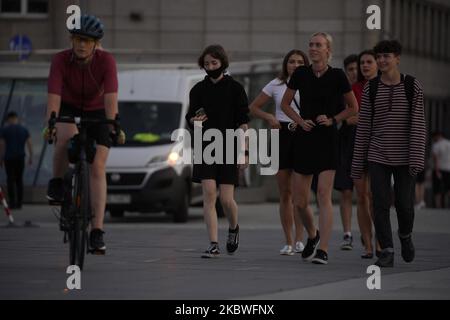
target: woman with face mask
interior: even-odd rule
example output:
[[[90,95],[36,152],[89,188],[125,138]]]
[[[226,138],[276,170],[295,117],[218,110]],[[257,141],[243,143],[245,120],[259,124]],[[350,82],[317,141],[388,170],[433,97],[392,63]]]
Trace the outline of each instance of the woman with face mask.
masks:
[[[200,68],[204,69],[207,75],[204,80],[197,83],[190,91],[189,108],[186,119],[191,127],[201,124],[203,133],[210,128],[219,130],[223,138],[223,151],[221,164],[216,161],[210,164],[203,159],[207,152],[203,152],[208,143],[203,142],[202,155],[194,154],[193,182],[202,183],[203,197],[203,209],[204,217],[207,227],[210,245],[201,257],[206,258],[214,258],[220,255],[218,239],[218,223],[215,205],[218,187],[219,191],[219,198],[229,223],[228,237],[226,244],[227,253],[232,254],[238,249],[239,241],[238,209],[234,197],[234,189],[238,184],[239,169],[245,169],[248,165],[248,150],[245,146],[245,164],[238,164],[235,156],[232,163],[228,163],[225,133],[227,129],[242,129],[245,133],[249,121],[248,112],[248,100],[244,89],[241,84],[225,73],[229,65],[228,57],[224,49],[219,45],[211,45],[206,48],[198,59],[198,64]],[[196,164],[195,158],[202,157],[201,163]],[[235,148],[234,155],[238,155],[238,150]]]

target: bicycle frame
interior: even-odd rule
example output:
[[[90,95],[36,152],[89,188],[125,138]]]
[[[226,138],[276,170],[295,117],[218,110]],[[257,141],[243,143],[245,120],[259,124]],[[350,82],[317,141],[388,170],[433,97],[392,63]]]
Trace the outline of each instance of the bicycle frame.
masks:
[[[70,246],[70,261],[71,265],[78,265],[82,270],[83,266],[85,253],[89,253],[87,237],[88,229],[89,224],[92,218],[92,210],[90,200],[89,165],[86,151],[86,147],[89,142],[87,135],[88,126],[96,124],[112,124],[118,133],[119,129],[118,115],[115,120],[91,119],[83,119],[80,117],[56,119],[55,113],[52,113],[49,123],[49,128],[52,130],[57,122],[68,123],[74,123],[78,130],[79,157],[75,163],[75,169],[65,174],[71,176],[66,179],[70,179],[70,192],[64,192],[65,196],[70,193],[70,200],[65,198],[61,204],[61,212],[67,210],[66,214],[67,230],[62,230],[65,232],[64,241],[66,243],[68,233]],[[49,144],[54,142],[49,139]]]

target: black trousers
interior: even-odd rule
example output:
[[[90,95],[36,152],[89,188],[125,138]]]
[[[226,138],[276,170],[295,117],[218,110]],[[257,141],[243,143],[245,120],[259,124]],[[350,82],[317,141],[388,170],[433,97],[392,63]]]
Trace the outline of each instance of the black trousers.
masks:
[[[25,162],[25,158],[19,158],[17,159],[5,160],[5,166],[7,178],[7,182],[9,201],[9,206],[13,208],[21,207],[22,203],[23,195],[23,175]]]
[[[393,249],[393,243],[392,230],[390,220],[391,192],[391,177],[393,174],[394,180],[394,188],[395,206],[397,214],[398,224],[399,228],[398,233],[404,237],[412,233],[414,221],[414,205],[415,177],[410,175],[408,166],[389,166],[373,162],[369,162],[369,172],[371,185],[371,189],[373,198],[374,220],[376,235],[382,249]]]

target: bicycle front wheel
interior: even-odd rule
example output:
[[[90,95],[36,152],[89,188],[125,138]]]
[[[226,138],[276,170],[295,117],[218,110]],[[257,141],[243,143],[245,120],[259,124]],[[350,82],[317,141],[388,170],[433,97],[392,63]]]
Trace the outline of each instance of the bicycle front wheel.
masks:
[[[73,224],[69,235],[70,243],[70,261],[72,265],[77,265],[81,269],[83,269],[85,255],[88,245],[88,238],[87,231],[89,223],[90,211],[89,184],[89,173],[87,164],[81,163],[75,171],[74,180],[74,192],[73,197],[74,211]]]

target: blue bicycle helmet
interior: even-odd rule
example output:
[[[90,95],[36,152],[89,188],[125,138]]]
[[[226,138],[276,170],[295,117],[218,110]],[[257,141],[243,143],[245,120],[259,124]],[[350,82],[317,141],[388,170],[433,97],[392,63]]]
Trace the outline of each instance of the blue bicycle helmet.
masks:
[[[88,37],[93,38],[97,40],[101,39],[104,35],[104,31],[103,29],[104,27],[100,20],[96,17],[92,15],[82,15],[80,19],[80,28],[76,28],[69,30],[70,33]]]

